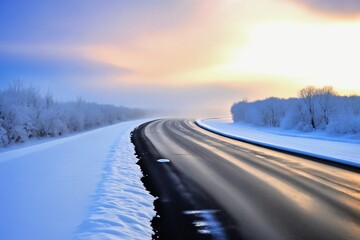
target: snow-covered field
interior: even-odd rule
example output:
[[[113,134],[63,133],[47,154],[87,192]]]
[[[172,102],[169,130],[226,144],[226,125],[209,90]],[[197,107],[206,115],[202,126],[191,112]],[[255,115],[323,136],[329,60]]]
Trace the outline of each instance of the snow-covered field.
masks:
[[[133,129],[146,120],[137,120],[118,124],[79,134],[26,147],[20,146],[0,152],[0,190],[1,194],[0,209],[0,239],[9,240],[44,240],[91,239],[150,239],[152,234],[150,222],[155,214],[153,207],[154,198],[147,192],[140,180],[142,174],[134,154],[134,147],[130,141],[130,134]]]
[[[228,119],[206,119],[204,120],[197,120],[198,124],[207,129],[214,132],[237,139],[243,140],[254,143],[270,147],[316,157],[331,161],[339,162],[353,166],[360,167],[360,139],[353,139],[342,137],[331,137],[328,135],[321,133],[304,133],[276,128],[258,127],[249,124],[241,123],[234,123]]]

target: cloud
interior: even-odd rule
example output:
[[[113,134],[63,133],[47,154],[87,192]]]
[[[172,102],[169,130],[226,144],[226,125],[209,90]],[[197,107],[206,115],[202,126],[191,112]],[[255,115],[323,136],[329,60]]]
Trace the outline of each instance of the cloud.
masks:
[[[241,44],[242,39],[241,22],[239,23],[233,19],[232,25],[230,19],[223,17],[226,12],[224,9],[224,3],[214,0],[206,1],[193,1],[192,11],[175,28],[159,28],[150,32],[148,31],[139,32],[136,37],[131,43],[123,44],[108,44],[83,46],[80,48],[83,55],[88,57],[110,63],[118,64],[136,70],[138,74],[131,79],[138,82],[151,81],[158,83],[184,81],[189,80],[183,75],[190,75],[194,70],[203,69],[217,64],[223,60],[225,53],[231,51],[228,46]]]
[[[291,0],[301,5],[314,11],[321,12],[325,14],[328,14],[342,16],[346,17],[347,16],[359,16],[360,14],[360,1],[358,0]]]
[[[117,79],[132,73],[132,70],[83,58],[79,56],[66,56],[66,54],[60,55],[44,54],[44,55],[32,53],[31,49],[25,53],[9,51],[0,48],[0,88],[6,88],[11,81],[20,80],[27,84],[32,85],[43,91],[51,90],[56,96],[64,100],[70,100],[83,95],[82,91],[87,88],[91,88],[96,84],[100,84],[103,82],[109,81],[115,78]]]
[[[132,72],[131,70],[94,61],[74,57],[70,58],[59,58],[44,57],[24,56],[10,55],[2,53],[0,57],[0,68],[6,70],[7,74],[21,74],[21,73],[38,75],[51,76],[61,75],[62,76],[70,75],[76,77],[82,76],[82,78],[90,76],[103,76],[107,74],[115,75],[128,74]]]

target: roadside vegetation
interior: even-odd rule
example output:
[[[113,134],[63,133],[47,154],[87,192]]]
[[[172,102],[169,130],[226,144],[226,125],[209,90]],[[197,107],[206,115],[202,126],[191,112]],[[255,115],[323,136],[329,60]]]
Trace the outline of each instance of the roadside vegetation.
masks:
[[[21,81],[15,81],[4,90],[0,90],[0,147],[15,143],[25,142],[33,138],[53,137],[117,123],[123,121],[144,117],[146,114],[144,110],[93,103],[87,102],[80,98],[75,101],[67,102],[60,102],[55,100],[51,93],[41,94],[37,88],[29,86],[25,86]]]
[[[325,131],[331,134],[336,134],[343,135],[348,134],[360,136],[360,96],[356,95],[346,96],[340,96],[332,86],[326,86],[321,88],[317,88],[313,86],[307,86],[299,91],[297,98],[282,99],[273,97],[262,100],[251,102],[243,100],[234,104],[231,109],[232,118],[234,122],[244,122],[254,124],[260,126],[266,126],[277,127],[285,129],[293,129],[306,132],[315,131]]]

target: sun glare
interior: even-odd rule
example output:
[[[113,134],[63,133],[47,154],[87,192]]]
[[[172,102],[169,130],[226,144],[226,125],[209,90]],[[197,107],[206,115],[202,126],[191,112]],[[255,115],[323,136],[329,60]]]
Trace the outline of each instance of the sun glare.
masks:
[[[360,23],[341,23],[312,25],[295,23],[268,23],[255,26],[248,32],[249,40],[245,45],[229,53],[232,59],[229,63],[219,66],[216,70],[230,75],[247,74],[277,76],[285,78],[295,79],[305,84],[324,85],[332,85],[338,88],[344,88],[344,86],[360,89],[360,72],[358,66],[360,55],[360,49],[358,46],[360,39]]]

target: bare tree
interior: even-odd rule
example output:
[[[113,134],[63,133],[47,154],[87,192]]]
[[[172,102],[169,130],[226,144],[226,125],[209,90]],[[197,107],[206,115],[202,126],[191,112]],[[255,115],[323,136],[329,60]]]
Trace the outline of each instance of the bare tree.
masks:
[[[261,110],[262,117],[263,123],[265,126],[269,126],[278,127],[280,126],[281,119],[284,117],[285,113],[283,105],[283,100],[281,99],[276,98],[272,97],[272,98],[265,99],[260,106]]]
[[[45,98],[45,103],[46,109],[48,109],[54,105],[55,103],[54,97],[53,96],[51,92],[49,91],[51,90],[48,90],[44,98]]]
[[[304,103],[306,112],[308,112],[308,119],[313,129],[316,129],[315,114],[315,98],[318,93],[318,90],[313,86],[307,86],[299,91],[298,95],[299,97],[302,101]]]
[[[18,93],[24,88],[24,84],[22,80],[17,79],[15,80],[10,83],[9,84],[9,88],[8,86],[9,91],[14,91],[12,92]]]
[[[317,101],[319,105],[320,115],[321,113],[321,118],[324,122],[326,126],[329,124],[330,115],[334,112],[335,108],[334,103],[335,105],[334,97],[338,95],[332,86],[326,86],[318,90],[317,97]]]

